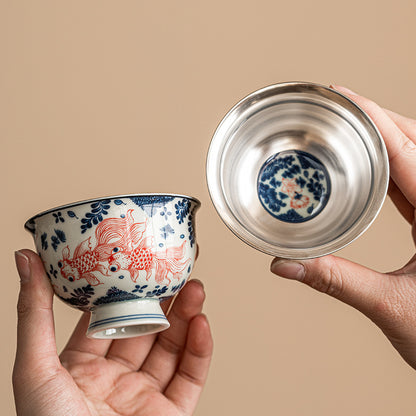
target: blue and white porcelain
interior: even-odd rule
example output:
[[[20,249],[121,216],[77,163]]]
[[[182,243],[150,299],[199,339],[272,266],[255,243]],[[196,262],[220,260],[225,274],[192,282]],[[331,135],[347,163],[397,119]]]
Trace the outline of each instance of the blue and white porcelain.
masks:
[[[194,265],[197,249],[195,237],[195,215],[201,203],[193,197],[170,194],[140,194],[102,198],[74,203],[49,210],[34,216],[25,223],[25,228],[32,233],[37,250],[44,263],[46,272],[57,296],[72,307],[92,311],[87,336],[95,338],[122,338],[158,332],[168,328],[169,324],[160,306],[160,302],[173,296],[184,286],[190,275]]]
[[[261,203],[268,213],[279,220],[292,223],[297,223],[310,220],[320,213],[327,203],[330,195],[330,177],[324,165],[317,158],[306,152],[295,150],[289,150],[277,153],[267,160],[260,170],[258,178],[258,195]]]
[[[347,97],[329,87],[307,82],[289,82],[269,86],[254,92],[241,100],[226,114],[215,131],[209,148],[206,167],[208,187],[212,201],[219,215],[230,230],[244,242],[261,251],[274,256],[292,259],[312,258],[325,255],[341,249],[356,239],[371,225],[381,208],[387,192],[389,177],[389,164],[384,141],[372,120],[363,110]]]

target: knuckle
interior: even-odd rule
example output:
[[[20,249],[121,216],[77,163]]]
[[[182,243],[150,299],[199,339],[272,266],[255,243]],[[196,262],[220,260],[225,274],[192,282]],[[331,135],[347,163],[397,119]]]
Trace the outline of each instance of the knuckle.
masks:
[[[354,101],[364,110],[371,116],[377,114],[381,109],[379,105],[373,101],[365,97],[361,96],[354,96]]]
[[[194,385],[201,387],[203,387],[204,383],[204,380],[200,377],[197,376],[184,368],[180,367],[177,372],[177,375]]]
[[[24,319],[28,317],[34,313],[38,314],[41,313],[50,313],[52,310],[52,305],[45,304],[44,302],[40,302],[35,299],[29,299],[28,296],[20,294],[17,304],[17,314],[19,319]]]
[[[416,154],[416,148],[415,144],[408,139],[403,135],[402,141],[399,152],[404,154],[410,157],[414,157]]]
[[[396,275],[390,274],[390,282],[394,290],[385,291],[378,298],[374,306],[374,313],[377,318],[382,320],[387,325],[396,325],[411,320],[408,315],[415,313],[413,306],[410,306],[416,298],[416,286],[412,277],[406,277],[403,275]]]
[[[393,298],[387,299],[386,297],[382,297],[375,301],[372,312],[374,316],[374,320],[381,322],[381,327],[387,330],[391,330],[392,328],[397,326],[398,323],[403,321],[405,313],[403,306],[398,300]]]
[[[30,312],[30,307],[25,299],[21,296],[20,295],[17,305],[17,313],[19,317],[23,317],[27,316]]]
[[[320,263],[319,267],[320,273],[315,274],[309,278],[308,284],[314,289],[318,291],[334,297],[338,297],[342,294],[343,290],[343,280],[342,275],[339,269],[332,262],[328,261],[316,260]]]
[[[401,158],[404,158],[413,160],[416,156],[416,147],[414,143],[410,140],[401,132],[399,132],[397,138],[397,144],[394,150],[389,152],[389,156],[390,164],[397,160],[401,160]]]
[[[412,119],[410,119],[409,122],[409,126],[411,131],[415,133],[416,133],[416,120]]]
[[[15,365],[12,374],[12,384],[14,389],[15,389],[19,386],[24,375],[23,372],[20,367],[19,367]]]
[[[171,339],[165,334],[164,335],[159,337],[159,341],[160,345],[164,350],[170,354],[174,355],[178,355],[182,352],[183,348],[183,346],[178,344],[175,340]]]

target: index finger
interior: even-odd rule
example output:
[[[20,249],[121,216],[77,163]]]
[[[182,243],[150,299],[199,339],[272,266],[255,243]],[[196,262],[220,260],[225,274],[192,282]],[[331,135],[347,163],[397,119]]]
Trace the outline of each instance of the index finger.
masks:
[[[415,143],[416,143],[416,120],[414,120],[396,113],[390,110],[386,109],[383,110],[387,113],[387,114],[397,125],[407,137]]]
[[[42,261],[33,251],[25,249],[16,252],[16,263],[21,279],[21,289],[19,294],[18,309],[17,342],[16,362],[17,366],[27,372],[35,367],[44,369],[49,367],[56,367],[59,361],[56,351],[53,311],[52,312],[53,298],[53,289],[46,275]]]
[[[414,142],[410,140],[382,108],[372,101],[364,97],[358,95],[343,87],[334,86],[335,89],[345,95],[356,103],[366,112],[376,125],[384,139],[388,154],[390,163],[390,172],[393,180],[410,203],[415,207],[416,205],[416,146]]]

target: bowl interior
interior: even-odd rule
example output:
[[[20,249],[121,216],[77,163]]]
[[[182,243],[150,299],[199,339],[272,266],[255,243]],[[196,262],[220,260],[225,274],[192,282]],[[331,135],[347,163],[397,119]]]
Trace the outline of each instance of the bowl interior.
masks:
[[[309,84],[288,84],[269,87],[251,95],[242,101],[229,112],[216,131],[209,151],[207,167],[208,183],[213,201],[219,213],[231,230],[249,244],[270,254],[288,257],[312,257],[336,250],[358,236],[370,223],[380,208],[386,191],[388,175],[387,159],[384,145],[375,127],[365,114],[348,99],[329,89]],[[314,174],[321,191],[315,194],[315,201],[307,189],[314,183],[311,178]],[[281,164],[286,160],[292,159],[289,171]],[[301,162],[307,157],[310,162]]]

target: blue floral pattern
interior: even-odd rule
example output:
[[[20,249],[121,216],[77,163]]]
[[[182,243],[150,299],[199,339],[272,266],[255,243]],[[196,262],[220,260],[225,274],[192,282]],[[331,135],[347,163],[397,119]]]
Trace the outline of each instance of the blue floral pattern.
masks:
[[[171,294],[174,294],[182,289],[186,282],[186,280],[183,280],[180,284],[176,285],[171,288]]]
[[[81,219],[81,232],[84,233],[90,228],[94,225],[96,225],[103,220],[104,216],[108,214],[108,211],[110,207],[110,200],[101,200],[91,204],[91,212],[87,212],[84,218]]]
[[[159,208],[163,207],[168,202],[172,201],[175,198],[170,196],[156,195],[148,195],[150,196],[130,197],[131,201],[141,208],[151,217],[156,213]]]
[[[51,263],[48,275],[51,276],[53,276],[56,280],[58,276],[58,271],[54,268],[52,264]]]
[[[190,214],[188,218],[188,223],[187,223],[189,235],[189,241],[192,248],[195,243],[195,239],[194,220],[194,208]]]
[[[146,297],[153,297],[157,296],[158,297],[167,292],[168,288],[168,286],[166,286],[160,287],[160,285],[156,285],[154,290],[150,291],[149,290],[146,294]]]
[[[170,215],[171,217],[172,213],[169,211],[168,211],[166,207],[162,207],[164,208],[160,211],[160,215],[167,221],[168,221]]]
[[[66,237],[65,233],[61,230],[59,230],[55,229],[55,235],[52,235],[51,238],[51,244],[54,250],[57,251],[58,246],[61,242],[64,243],[66,242]]]
[[[47,234],[48,233],[43,233],[41,236],[41,246],[43,250],[47,250],[48,249]]]
[[[179,224],[182,224],[189,213],[191,204],[189,200],[185,199],[181,200],[183,201],[177,201],[179,202],[175,204],[176,213],[176,217],[178,221]]]
[[[169,235],[171,235],[175,233],[175,231],[168,223],[167,225],[161,228],[160,231],[162,232],[161,237],[166,240],[167,239]]]
[[[79,219],[77,215],[76,215],[74,211],[70,210],[68,210],[67,213],[68,217],[73,218]]]
[[[106,304],[114,302],[126,301],[127,300],[139,299],[140,297],[129,292],[120,289],[114,286],[109,289],[108,290],[105,296],[100,297],[92,303],[97,306],[99,305]]]
[[[66,302],[83,310],[87,310],[87,306],[89,305],[90,299],[94,294],[94,289],[91,285],[87,285],[79,288],[74,289],[72,293],[70,298],[64,298],[58,295],[61,299]]]
[[[324,165],[314,156],[306,152],[295,150],[279,152],[267,160],[260,170],[258,178],[258,195],[261,203],[268,213],[279,220],[292,223],[304,222],[313,218],[321,212],[328,202],[330,191],[330,177]]]
[[[53,213],[53,215],[55,218],[55,223],[64,222],[65,222],[65,221],[63,217],[61,212],[56,212],[58,213]]]
[[[149,286],[147,285],[135,285],[135,289],[132,290],[133,293],[144,293],[144,290]]]

